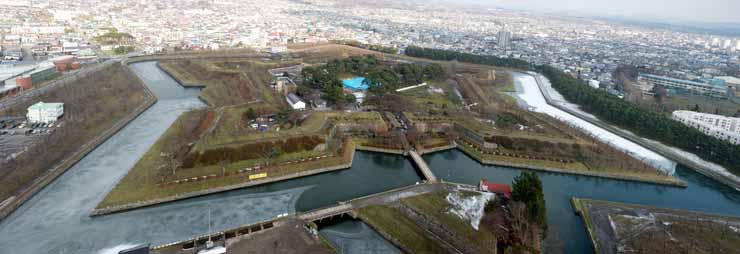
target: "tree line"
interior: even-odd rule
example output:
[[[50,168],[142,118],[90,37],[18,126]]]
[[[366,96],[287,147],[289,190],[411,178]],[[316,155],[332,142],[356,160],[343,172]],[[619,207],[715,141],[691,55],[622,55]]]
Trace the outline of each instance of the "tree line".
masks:
[[[584,110],[595,115],[604,120],[642,136],[694,153],[704,159],[721,165],[736,173],[740,172],[740,146],[712,137],[672,119],[667,115],[637,106],[613,96],[602,90],[593,89],[584,85],[578,80],[556,68],[545,65],[534,66],[520,59],[508,59],[491,56],[484,56],[443,50],[409,47],[406,51],[407,56],[427,58],[437,60],[453,60],[478,64],[492,65],[537,71],[549,79],[553,87],[569,101],[581,105]]]

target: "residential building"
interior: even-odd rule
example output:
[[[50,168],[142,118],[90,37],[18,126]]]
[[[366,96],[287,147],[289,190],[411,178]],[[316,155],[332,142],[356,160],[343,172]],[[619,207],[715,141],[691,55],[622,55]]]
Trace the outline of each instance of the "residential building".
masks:
[[[724,80],[720,79],[713,79],[701,80],[704,82],[678,79],[669,77],[642,73],[639,73],[638,78],[638,83],[649,84],[653,86],[656,85],[661,85],[669,89],[681,92],[682,91],[719,98],[727,98],[728,94],[728,87]]]
[[[672,114],[673,119],[691,127],[699,130],[706,134],[720,139],[729,141],[734,144],[740,144],[740,118],[735,118],[712,114],[701,113],[690,111],[674,111]]]
[[[511,32],[507,31],[499,31],[497,40],[498,39],[497,43],[500,48],[505,49],[509,48],[511,39]]]
[[[51,123],[55,122],[64,114],[64,110],[63,103],[49,103],[39,102],[29,107],[27,115],[28,121],[32,123]]]

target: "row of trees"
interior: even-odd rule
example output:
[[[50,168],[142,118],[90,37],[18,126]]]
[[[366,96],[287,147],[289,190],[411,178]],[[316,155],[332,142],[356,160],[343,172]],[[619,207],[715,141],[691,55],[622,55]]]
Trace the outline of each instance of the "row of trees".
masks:
[[[473,63],[478,64],[491,65],[522,69],[530,69],[530,64],[524,60],[507,58],[502,58],[491,56],[485,56],[463,53],[453,51],[434,49],[423,48],[414,46],[410,46],[405,50],[405,54],[409,56],[416,57],[427,58],[437,60],[453,61],[454,60],[461,62]]]
[[[664,143],[696,154],[702,158],[722,165],[736,172],[740,172],[740,146],[712,137],[672,119],[664,114],[639,107],[628,102],[612,96],[601,90],[595,90],[583,85],[579,81],[557,69],[549,66],[538,66],[536,69],[550,80],[554,88],[567,99],[582,106],[585,110],[619,126],[634,132],[642,136],[660,141]]]
[[[350,46],[366,49],[383,53],[396,54],[398,53],[398,49],[393,47],[381,46],[383,45],[365,44],[357,41],[351,40],[346,40],[342,41],[335,41],[334,43],[347,45]]]
[[[740,173],[740,146],[707,135],[672,119],[665,114],[645,109],[613,96],[602,90],[596,90],[584,85],[578,80],[553,67],[545,65],[535,66],[529,64],[525,61],[516,59],[506,59],[490,56],[484,56],[441,50],[410,47],[405,52],[410,56],[428,58],[438,60],[457,60],[457,61],[533,70],[540,72],[548,78],[555,89],[571,102],[581,105],[588,112],[596,115],[602,119],[615,124],[638,134],[693,153],[706,160],[720,164],[736,173]]]

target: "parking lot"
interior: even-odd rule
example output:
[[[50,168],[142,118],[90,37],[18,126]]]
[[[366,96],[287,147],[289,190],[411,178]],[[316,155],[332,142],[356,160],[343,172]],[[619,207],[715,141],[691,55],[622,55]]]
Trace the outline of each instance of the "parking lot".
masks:
[[[58,127],[62,125],[62,122],[58,122],[50,124],[36,123],[28,123],[25,118],[19,117],[5,117],[0,119],[0,163],[4,162],[22,153],[31,145],[42,137],[51,133]]]

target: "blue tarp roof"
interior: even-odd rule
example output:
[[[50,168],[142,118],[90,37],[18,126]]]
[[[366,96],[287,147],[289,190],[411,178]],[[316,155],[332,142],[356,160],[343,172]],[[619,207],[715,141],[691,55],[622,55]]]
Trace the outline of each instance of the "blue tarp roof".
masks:
[[[344,87],[353,90],[366,90],[370,87],[362,82],[366,79],[363,77],[355,77],[355,78],[343,80],[342,82]]]

